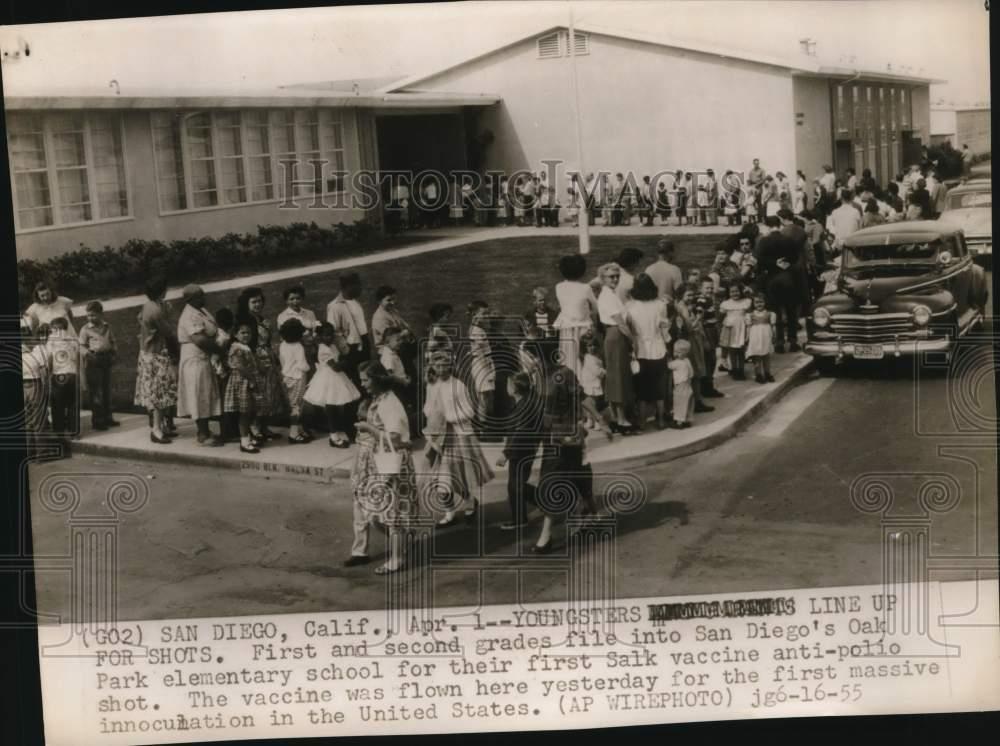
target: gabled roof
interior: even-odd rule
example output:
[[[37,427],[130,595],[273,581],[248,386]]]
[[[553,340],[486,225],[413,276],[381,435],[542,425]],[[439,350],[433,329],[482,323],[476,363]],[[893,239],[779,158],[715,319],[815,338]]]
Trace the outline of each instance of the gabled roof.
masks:
[[[653,45],[695,52],[787,69],[794,74],[828,77],[854,77],[859,75],[863,78],[916,83],[942,83],[947,81],[895,74],[887,71],[853,69],[825,66],[819,60],[805,55],[791,56],[772,55],[694,40],[651,33],[619,30],[597,25],[584,23],[574,27],[577,32],[635,41]],[[414,75],[391,83],[380,89],[383,92],[397,92],[460,68],[527,41],[557,31],[568,31],[568,25],[555,25],[536,30],[529,34],[519,36],[511,41],[482,53],[445,67]]]

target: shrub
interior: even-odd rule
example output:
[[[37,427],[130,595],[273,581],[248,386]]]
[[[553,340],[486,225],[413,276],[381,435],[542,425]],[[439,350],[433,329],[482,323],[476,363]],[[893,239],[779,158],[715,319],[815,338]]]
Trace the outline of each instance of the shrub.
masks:
[[[145,279],[152,274],[163,273],[174,284],[194,281],[208,274],[218,274],[226,270],[264,268],[299,260],[330,258],[375,237],[375,227],[363,220],[350,225],[339,223],[329,228],[320,227],[315,223],[293,223],[286,226],[258,226],[256,234],[227,234],[217,238],[204,237],[178,240],[168,243],[157,240],[132,239],[119,247],[90,248],[81,244],[79,249],[40,262],[27,259],[18,262],[18,276],[21,307],[31,304],[34,285],[43,279],[48,280],[62,293],[74,298],[91,297],[117,292],[142,290]]]
[[[961,153],[952,146],[949,141],[942,144],[929,147],[927,157],[930,162],[937,162],[936,169],[939,181],[959,177],[963,172],[963,163]]]

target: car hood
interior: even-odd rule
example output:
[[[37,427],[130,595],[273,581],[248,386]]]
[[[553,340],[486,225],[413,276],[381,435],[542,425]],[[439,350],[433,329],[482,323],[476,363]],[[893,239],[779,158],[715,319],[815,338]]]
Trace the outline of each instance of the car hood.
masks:
[[[880,305],[884,300],[915,286],[943,280],[941,270],[929,266],[925,269],[908,266],[904,272],[902,267],[897,265],[893,268],[881,268],[867,269],[859,273],[849,270],[841,274],[840,285],[841,291],[860,305],[867,304]]]
[[[973,208],[963,208],[945,211],[940,217],[940,221],[948,223],[962,229],[967,237],[992,236],[992,212],[990,208],[975,207]]]

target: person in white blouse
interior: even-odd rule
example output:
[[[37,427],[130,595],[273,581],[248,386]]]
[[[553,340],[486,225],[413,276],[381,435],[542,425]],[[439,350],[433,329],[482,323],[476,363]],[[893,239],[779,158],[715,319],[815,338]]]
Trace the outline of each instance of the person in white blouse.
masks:
[[[341,291],[336,298],[327,305],[327,322],[333,325],[339,337],[345,341],[349,349],[344,361],[346,373],[356,387],[360,387],[359,366],[370,358],[370,335],[363,308],[357,300],[361,294],[362,284],[360,278],[355,272],[340,276]]]
[[[670,337],[666,303],[658,297],[658,290],[651,277],[643,273],[637,276],[632,291],[632,298],[626,305],[629,325],[633,332],[635,344],[635,352],[639,365],[639,372],[635,378],[636,395],[639,403],[640,426],[645,419],[642,404],[652,404],[655,408],[657,428],[664,429],[668,426],[666,418],[666,403],[668,383],[667,352]]]
[[[592,330],[597,308],[596,298],[590,285],[583,281],[587,268],[586,261],[583,256],[575,254],[563,257],[559,262],[559,270],[565,280],[556,284],[555,291],[560,310],[559,314],[553,325],[559,335],[559,350],[563,364],[578,374],[580,355],[580,340],[587,332]]]
[[[627,322],[626,308],[615,291],[620,277],[620,266],[614,262],[601,266],[600,277],[604,284],[597,302],[599,318],[605,334],[604,351],[606,371],[605,395],[610,405],[614,420],[612,432],[635,433],[637,429],[626,417],[627,410],[634,403],[634,393],[631,362],[633,357],[633,334]]]

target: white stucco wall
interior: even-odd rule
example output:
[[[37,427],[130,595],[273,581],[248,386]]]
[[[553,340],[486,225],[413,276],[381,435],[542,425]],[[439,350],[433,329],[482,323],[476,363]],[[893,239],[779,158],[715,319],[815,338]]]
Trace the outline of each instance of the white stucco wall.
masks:
[[[594,34],[590,35],[590,53],[577,58],[585,170],[633,171],[639,176],[662,170],[747,170],[756,156],[767,171],[795,171],[795,130],[791,74],[784,69]],[[578,168],[570,58],[538,59],[534,38],[413,85],[414,90],[485,92],[500,94],[502,101],[483,114],[480,126],[491,128],[496,138],[487,155],[488,167],[510,170],[529,167],[539,169],[544,159],[556,159]]]
[[[801,124],[795,125],[796,168],[801,169],[809,180],[823,175],[823,165],[833,165],[832,141],[833,143],[830,85],[828,79],[818,78],[795,77],[793,86],[795,114],[802,114]]]

